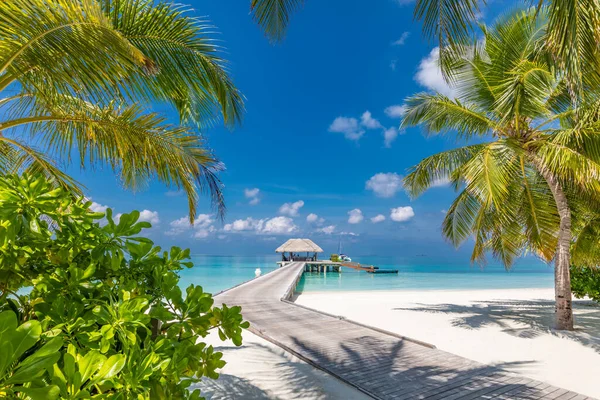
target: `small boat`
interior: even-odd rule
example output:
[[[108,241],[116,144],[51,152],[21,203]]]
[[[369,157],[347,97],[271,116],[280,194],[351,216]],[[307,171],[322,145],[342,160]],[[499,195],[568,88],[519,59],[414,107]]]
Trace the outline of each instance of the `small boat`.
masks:
[[[350,257],[342,253],[342,247],[341,240],[340,238],[338,249],[339,260],[343,262],[351,262],[352,260]]]
[[[260,268],[256,268],[255,273],[255,277],[259,277],[260,276],[262,272]]]

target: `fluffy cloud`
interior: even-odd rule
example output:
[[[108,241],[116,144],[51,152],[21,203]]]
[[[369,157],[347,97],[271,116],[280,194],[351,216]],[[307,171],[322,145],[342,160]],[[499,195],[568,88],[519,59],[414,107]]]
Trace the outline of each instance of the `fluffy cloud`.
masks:
[[[250,217],[236,220],[232,223],[226,224],[224,227],[224,231],[231,232],[254,231],[261,231],[264,225],[264,220],[256,220]]]
[[[357,224],[361,222],[364,218],[362,211],[359,209],[354,209],[348,212],[349,217],[348,219],[348,223],[353,224]]]
[[[384,127],[381,124],[377,119],[373,118],[370,111],[365,111],[360,118],[360,122],[357,118],[343,117],[341,116],[336,118],[330,126],[329,129],[330,132],[343,133],[346,139],[357,141],[364,135],[367,129],[380,129]]]
[[[447,178],[442,178],[436,179],[431,183],[429,187],[433,188],[434,187],[444,187],[449,185],[450,181],[450,179],[446,177]]]
[[[154,225],[158,224],[160,221],[159,217],[159,213],[156,211],[146,210],[146,209],[142,211],[141,210],[140,215],[138,221],[143,221],[148,222]]]
[[[286,234],[294,232],[297,228],[292,219],[288,217],[278,216],[280,217],[275,217],[266,221],[263,228],[259,233],[270,234]]]
[[[417,72],[414,78],[417,83],[431,90],[445,95],[449,97],[455,97],[456,93],[446,82],[443,78],[439,64],[439,48],[437,47],[431,51],[429,55],[420,62]]]
[[[387,218],[382,214],[380,214],[376,216],[371,218],[370,219],[372,223],[378,223],[383,221]]]
[[[385,108],[384,112],[388,117],[393,118],[399,118],[403,117],[403,116],[406,111],[406,106],[404,105],[392,105],[386,108]]]
[[[192,236],[196,237],[196,233],[203,231],[213,232],[215,229],[211,224],[215,221],[210,214],[198,214],[192,226],[189,221],[189,217],[186,216],[173,221],[169,223],[170,229],[164,233],[167,235],[174,236],[179,235],[185,233],[192,232]]]
[[[415,215],[413,209],[409,206],[405,206],[407,207],[402,207],[392,208],[391,211],[390,217],[393,221],[400,222],[404,222],[409,220]]]
[[[392,45],[396,46],[400,46],[404,45],[406,41],[410,35],[410,32],[406,31],[407,32],[403,32],[399,39],[395,40],[397,41],[392,42]]]
[[[257,220],[250,217],[236,220],[232,223],[224,225],[224,231],[236,233],[245,232],[252,232],[258,234],[284,234],[291,233],[297,230],[297,226],[293,222],[292,218],[280,216],[269,219],[263,219]]]
[[[324,218],[318,216],[317,214],[312,213],[307,216],[306,220],[308,223],[320,225],[321,224],[325,221]]]
[[[335,231],[336,226],[334,225],[331,225],[324,227],[317,230],[317,232],[319,232],[330,235],[331,234]]]
[[[90,209],[91,211],[101,213],[105,213],[109,206],[100,204],[95,202],[92,202]]]
[[[383,133],[384,139],[384,144],[386,148],[390,148],[392,143],[395,141],[399,133],[398,129],[394,127],[390,127],[392,128],[384,129]]]
[[[380,122],[372,117],[372,114],[368,111],[366,111],[362,114],[361,119],[361,125],[368,129],[377,129],[382,128],[382,126]]]
[[[293,203],[285,203],[280,207],[279,212],[280,214],[287,215],[291,217],[294,217],[298,215],[298,210],[304,206],[304,201],[300,200]]]
[[[217,230],[212,225],[207,228],[196,229],[193,235],[194,238],[199,239],[203,239],[209,237],[211,233],[215,232]]]
[[[399,191],[402,190],[402,177],[395,173],[378,173],[370,178],[366,183],[366,189],[371,190],[379,197],[387,198],[392,197]]]
[[[356,141],[360,139],[364,134],[365,130],[360,127],[357,118],[337,117],[329,127],[329,132],[343,133],[346,139]]]
[[[244,194],[247,199],[249,199],[249,204],[251,205],[255,205],[259,203],[260,201],[260,197],[259,199],[260,189],[256,188],[249,189],[248,188],[244,190]]]

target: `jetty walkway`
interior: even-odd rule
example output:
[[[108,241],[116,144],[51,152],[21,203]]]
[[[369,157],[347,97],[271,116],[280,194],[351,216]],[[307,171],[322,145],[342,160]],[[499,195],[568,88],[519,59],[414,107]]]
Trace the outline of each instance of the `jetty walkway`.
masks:
[[[215,299],[217,304],[241,305],[244,318],[251,323],[251,331],[288,351],[312,365],[333,375],[375,399],[425,399],[429,400],[506,399],[537,399],[582,400],[591,398],[491,366],[472,361],[437,349],[433,346],[292,303],[290,299],[305,267],[304,262],[294,262],[267,274],[217,295]]]

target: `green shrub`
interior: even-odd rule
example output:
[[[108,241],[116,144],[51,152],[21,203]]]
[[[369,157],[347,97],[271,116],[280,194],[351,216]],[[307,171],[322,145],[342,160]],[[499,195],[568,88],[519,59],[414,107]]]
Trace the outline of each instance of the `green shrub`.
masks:
[[[583,267],[571,266],[570,270],[571,278],[571,289],[575,297],[580,298],[587,297],[600,303],[600,268],[590,267]]]
[[[222,340],[231,339],[240,346],[242,329],[249,326],[242,319],[240,307],[213,307],[213,298],[199,286],[189,285],[184,296],[179,286],[178,271],[192,266],[188,251],[175,247],[163,252],[147,238],[138,236],[142,229],[151,227],[148,222],[138,222],[139,213],[122,214],[116,223],[109,208],[105,214],[90,212],[91,202],[75,198],[65,190],[53,187],[42,177],[6,176],[0,178],[0,355],[0,397],[42,399],[106,398],[117,399],[199,399],[200,391],[189,387],[203,377],[217,379],[217,370],[225,365],[221,354],[200,340],[215,328]]]

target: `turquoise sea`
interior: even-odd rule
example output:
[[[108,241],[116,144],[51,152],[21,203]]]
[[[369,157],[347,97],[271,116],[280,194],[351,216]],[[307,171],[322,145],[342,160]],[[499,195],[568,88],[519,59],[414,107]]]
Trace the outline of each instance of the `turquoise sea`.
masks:
[[[398,257],[364,256],[366,257],[353,257],[353,261],[375,265],[383,269],[399,269],[399,274],[373,274],[347,269],[340,273],[305,273],[296,290],[305,292],[326,291],[379,290],[425,290],[448,289],[494,289],[517,288],[553,288],[553,268],[534,259],[522,259],[508,273],[502,266],[491,262],[483,268],[465,263],[442,261],[435,261],[424,258],[409,259]],[[194,255],[192,260],[195,267],[181,271],[181,286],[185,287],[192,283],[200,285],[208,292],[215,293],[254,278],[256,268],[260,268],[263,274],[276,269],[279,256],[275,255],[263,256],[222,256]]]

